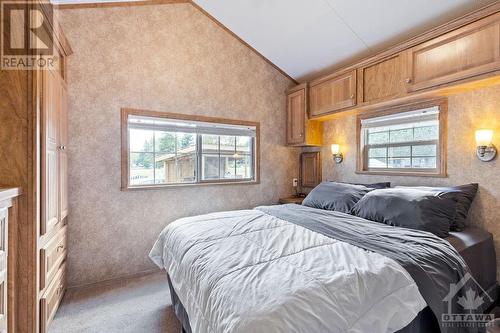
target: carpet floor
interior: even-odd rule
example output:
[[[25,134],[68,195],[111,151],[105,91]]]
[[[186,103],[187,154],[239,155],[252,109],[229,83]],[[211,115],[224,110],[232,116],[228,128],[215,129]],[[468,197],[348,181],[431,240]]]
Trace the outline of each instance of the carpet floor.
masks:
[[[60,307],[49,329],[49,333],[119,333],[180,333],[180,324],[176,318],[172,307],[165,272],[158,272],[139,277],[121,280],[109,281],[94,285],[77,289],[71,289],[67,291]]]

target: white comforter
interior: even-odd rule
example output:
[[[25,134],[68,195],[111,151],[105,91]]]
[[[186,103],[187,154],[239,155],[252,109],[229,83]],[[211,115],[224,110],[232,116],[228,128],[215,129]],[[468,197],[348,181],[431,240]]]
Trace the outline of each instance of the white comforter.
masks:
[[[168,225],[160,235],[150,254],[151,259],[169,274],[174,288],[188,315],[193,332],[372,332],[394,332],[406,326],[426,305],[410,275],[395,261],[378,254],[338,241],[256,210],[243,210],[204,215],[180,219]]]

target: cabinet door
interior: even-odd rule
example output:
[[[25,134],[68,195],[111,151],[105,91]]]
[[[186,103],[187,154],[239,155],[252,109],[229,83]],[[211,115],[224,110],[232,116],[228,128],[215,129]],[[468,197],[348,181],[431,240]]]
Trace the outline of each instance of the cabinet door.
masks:
[[[337,111],[338,110],[356,105],[356,71],[354,70],[341,75],[334,75],[312,82],[310,88],[310,113],[311,117],[319,116]]]
[[[404,54],[400,53],[372,64],[366,66],[359,69],[358,92],[360,103],[369,103],[379,101],[396,97],[405,91],[404,76]]]
[[[305,127],[306,111],[305,107],[306,93],[306,89],[302,89],[291,93],[287,95],[287,118],[286,122],[287,140],[287,144],[291,145],[304,143],[305,139]]]
[[[408,91],[414,91],[449,83],[500,69],[500,12],[437,38],[409,49],[408,62],[410,76],[408,81]]]
[[[318,185],[321,181],[321,167],[320,152],[307,152],[301,154],[301,187],[314,187]]]
[[[67,144],[68,134],[67,127],[68,108],[67,101],[67,91],[65,83],[60,81],[60,86],[61,106],[60,111],[59,134],[59,220],[63,222],[68,214],[68,167]]]
[[[58,154],[59,111],[60,105],[60,98],[58,82],[53,71],[42,71],[41,103],[42,123],[41,133],[42,139],[42,164],[41,168],[42,172],[42,186],[41,190],[42,206],[42,212],[40,230],[40,234],[43,235],[50,231],[59,221],[59,178],[58,171],[59,167]]]

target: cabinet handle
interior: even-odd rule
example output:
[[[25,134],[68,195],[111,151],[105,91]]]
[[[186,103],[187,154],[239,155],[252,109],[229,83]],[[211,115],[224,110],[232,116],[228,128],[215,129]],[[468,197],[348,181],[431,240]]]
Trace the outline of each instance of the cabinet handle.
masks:
[[[353,93],[350,97],[350,99],[354,99],[355,97],[355,95]]]
[[[407,83],[411,83],[412,81],[412,79],[410,78],[406,78],[405,82]]]
[[[64,250],[65,246],[64,248],[64,245],[59,245],[56,250],[56,252],[60,252],[60,251]]]
[[[60,150],[64,150],[67,148],[63,145],[62,145],[58,147]]]

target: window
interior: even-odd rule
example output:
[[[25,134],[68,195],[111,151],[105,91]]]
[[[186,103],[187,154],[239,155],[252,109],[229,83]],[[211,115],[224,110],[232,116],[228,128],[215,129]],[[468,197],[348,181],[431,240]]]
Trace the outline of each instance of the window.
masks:
[[[381,115],[377,113],[358,117],[359,139],[360,143],[358,161],[358,173],[376,173],[412,175],[445,175],[445,143],[442,138],[445,128],[446,104],[444,100],[439,102],[428,103],[396,108],[388,110]]]
[[[171,185],[213,183],[258,182],[258,177],[257,161],[259,124],[252,122],[241,122],[216,118],[193,116],[137,110],[123,109],[122,114],[122,184],[122,188],[152,187]]]

